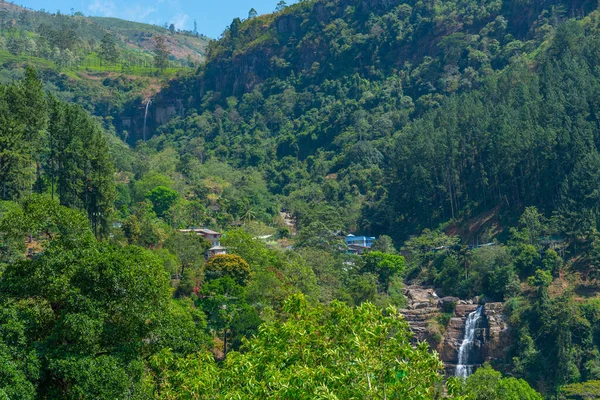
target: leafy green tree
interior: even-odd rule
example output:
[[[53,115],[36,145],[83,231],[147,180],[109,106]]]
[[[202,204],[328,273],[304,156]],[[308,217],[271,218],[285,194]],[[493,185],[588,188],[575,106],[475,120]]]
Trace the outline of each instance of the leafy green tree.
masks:
[[[538,250],[536,246],[528,244],[518,246],[515,250],[515,265],[521,276],[525,277],[533,274],[540,265],[540,255]]]
[[[272,264],[272,254],[268,249],[265,243],[262,241],[254,239],[251,235],[241,229],[228,231],[222,239],[221,242],[223,246],[227,247],[229,252],[239,256],[249,264],[252,270],[257,270],[262,268],[266,268],[269,264]]]
[[[133,197],[134,201],[139,202],[143,201],[146,197],[146,195],[157,187],[162,186],[171,188],[173,184],[171,179],[169,177],[159,173],[153,171],[143,175],[140,179],[136,180],[133,185]]]
[[[178,192],[174,190],[164,186],[158,186],[146,194],[146,198],[151,201],[153,205],[154,211],[158,217],[163,217],[169,209],[177,200],[179,196]]]
[[[516,244],[520,243],[522,244],[526,244],[537,247],[541,236],[545,229],[545,225],[546,221],[543,215],[539,213],[536,207],[527,207],[519,219],[519,228],[511,228],[512,242]]]
[[[225,254],[221,255],[217,255],[213,257],[206,263],[205,270],[205,275],[207,280],[217,279],[224,277],[230,277],[237,284],[243,286],[247,284],[251,276],[251,271],[250,266],[242,257],[232,254]]]
[[[205,254],[211,246],[210,242],[195,234],[186,234],[178,232],[174,232],[166,239],[164,244],[166,248],[176,255],[180,261],[180,269],[179,273],[183,275],[187,269],[197,269],[203,265]]]
[[[560,392],[559,399],[579,400],[594,399],[600,397],[600,381],[588,381],[581,383],[575,383],[561,387]]]
[[[114,200],[116,196],[115,183],[113,178],[114,168],[105,136],[97,122],[80,106],[64,104],[52,99],[51,104],[49,133],[50,149],[50,178],[53,196],[57,192],[62,205],[78,208],[85,210],[97,236],[106,234]]]
[[[426,229],[418,236],[412,238],[406,242],[402,250],[408,253],[408,262],[410,267],[417,268],[422,268],[430,264],[437,255],[441,253],[436,251],[457,246],[460,242],[460,238],[456,236],[448,236],[444,233],[435,232]]]
[[[240,19],[238,18],[234,18],[229,28],[230,33],[232,38],[237,38],[239,34],[239,30],[242,23]]]
[[[40,361],[35,351],[28,354],[21,349],[15,349],[15,343],[6,344],[4,340],[0,340],[0,398],[5,399],[17,399],[32,400],[36,398],[36,387],[34,383],[39,377],[39,367]],[[9,322],[3,317],[0,326],[4,329],[12,333],[12,339],[26,340],[26,336],[22,324],[18,319]],[[3,315],[15,309],[5,309]]]
[[[24,49],[24,41],[22,37],[20,36],[13,35],[8,37],[7,42],[7,48],[12,54],[16,56],[20,56],[22,53]]]
[[[386,253],[395,254],[396,250],[394,246],[393,241],[391,237],[386,235],[382,235],[377,238],[372,248],[373,251],[376,251]]]
[[[130,244],[135,244],[146,247],[155,248],[162,246],[168,235],[171,228],[165,224],[162,220],[157,217],[150,202],[144,202],[136,205],[133,214],[128,217],[123,223],[122,228],[127,239]]]
[[[0,173],[2,177],[2,199],[18,199],[22,194],[30,192],[34,188],[41,192],[39,183],[42,172],[41,156],[44,152],[45,134],[48,123],[47,104],[42,83],[36,71],[28,66],[23,79],[7,86],[3,86],[0,95],[0,109],[2,109],[2,118],[0,128]]]
[[[167,249],[165,247],[160,249],[155,249],[153,252],[161,261],[163,265],[166,272],[172,277],[180,272],[180,262],[177,256]]]
[[[392,308],[386,316],[370,303],[354,309],[335,301],[330,307],[310,307],[302,296],[294,296],[287,301],[284,308],[288,317],[281,323],[263,323],[257,336],[245,343],[242,352],[230,352],[221,369],[216,369],[211,358],[198,356],[175,360],[167,351],[151,358],[151,382],[156,396],[163,399],[212,397],[219,398],[237,397],[250,399],[267,398],[294,398],[298,399],[327,398],[357,398],[380,397],[410,399],[430,398],[435,396],[437,384],[440,380],[441,363],[435,354],[430,353],[426,343],[414,348],[410,343],[410,329]]]
[[[100,45],[99,55],[102,60],[107,63],[112,64],[116,64],[120,56],[115,37],[112,34],[106,33],[102,38]]]
[[[179,298],[186,297],[195,297],[197,294],[201,285],[202,279],[203,277],[200,269],[185,269],[181,275],[181,278],[178,285],[175,293],[175,297]]]
[[[26,198],[19,204],[12,207],[5,212],[0,220],[0,236],[2,240],[19,242],[18,250],[24,255],[24,241],[32,242],[34,240],[42,246],[46,246],[54,241],[59,241],[64,248],[73,249],[81,245],[88,245],[92,240],[89,229],[89,221],[79,212],[59,205],[58,202],[46,196],[38,195],[32,195]]]
[[[312,222],[311,224],[301,229],[297,234],[296,241],[299,247],[307,247],[323,249],[330,251],[338,249],[342,247],[343,243],[336,231],[334,227],[329,226],[322,222]]]
[[[0,174],[2,181],[2,199],[7,200],[19,197],[24,191],[31,179],[32,174],[31,167],[31,160],[27,153],[27,143],[24,139],[24,126],[15,120],[7,118],[5,113],[3,113],[0,134]]]
[[[3,222],[23,226],[29,231],[37,231],[51,238],[45,245],[44,253],[37,258],[10,263],[0,277],[0,355],[6,360],[5,343],[11,348],[1,376],[12,380],[2,388],[8,395],[19,388],[25,396],[32,391],[18,371],[23,371],[28,382],[37,384],[36,396],[71,399],[80,398],[120,398],[139,392],[143,365],[143,356],[167,347],[183,352],[197,352],[206,341],[201,333],[203,321],[181,316],[174,318],[168,278],[160,261],[148,251],[135,247],[115,248],[95,240],[88,223],[83,215],[49,200],[33,198],[33,202],[25,203],[26,211],[17,210],[5,215]],[[19,326],[23,327],[19,340],[15,329]]]
[[[170,54],[165,38],[162,36],[156,36],[154,39],[155,44],[154,49],[154,60],[156,68],[163,72],[167,68]]]
[[[287,3],[283,0],[280,0],[277,4],[275,10],[275,12],[279,12],[283,10],[287,7]]]
[[[348,287],[349,293],[355,305],[359,305],[368,302],[375,302],[378,292],[378,276],[371,273],[363,273],[361,274],[353,274],[346,278],[345,285]]]
[[[557,277],[559,275],[560,271],[563,266],[563,260],[560,256],[556,251],[552,249],[548,249],[545,253],[541,263],[544,265],[544,269],[551,272],[553,276]]]
[[[328,304],[334,300],[344,301],[350,303],[349,295],[344,284],[344,280],[346,273],[343,262],[343,257],[331,253],[323,250],[307,248],[303,248],[298,251],[299,254],[313,270],[316,277],[319,290],[318,298],[321,303]]]
[[[402,275],[405,269],[405,260],[403,256],[375,251],[370,251],[364,257],[365,264],[361,270],[368,273],[372,273],[378,276],[378,284],[381,288],[381,292],[387,293],[389,288],[390,282],[393,277]]]
[[[258,315],[255,310],[251,308],[247,301],[246,292],[246,288],[238,283],[231,276],[225,275],[224,276],[211,279],[204,283],[201,288],[198,302],[207,315],[208,325],[222,341],[222,347],[223,357],[225,357],[233,344],[239,347],[240,340],[239,333],[254,333],[260,322]],[[235,328],[239,328],[242,324],[247,326],[241,328],[242,332],[238,332]],[[253,324],[254,330],[248,330],[248,324]]]
[[[489,364],[480,368],[466,380],[463,391],[468,399],[479,400],[493,400],[497,399],[518,400],[541,400],[543,397],[529,386],[527,382],[521,379],[511,378],[503,378],[501,373],[494,370]]]
[[[456,280],[454,284],[448,282],[443,286],[451,292],[463,297],[471,297],[483,294],[487,297],[496,301],[501,301],[520,293],[520,280],[515,269],[513,256],[507,246],[496,245],[474,249],[468,253],[466,258],[456,258],[455,272]],[[452,292],[452,284],[460,290]],[[446,274],[442,270],[440,276]]]
[[[123,231],[130,245],[137,242],[141,234],[141,229],[138,217],[135,215],[130,215],[124,222],[122,226]]]

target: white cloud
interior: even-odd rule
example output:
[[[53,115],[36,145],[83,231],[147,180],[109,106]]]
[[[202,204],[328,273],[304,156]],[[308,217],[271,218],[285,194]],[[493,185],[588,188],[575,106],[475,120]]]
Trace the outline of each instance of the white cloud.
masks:
[[[122,17],[127,20],[131,20],[141,22],[147,22],[146,20],[148,16],[156,12],[157,8],[150,6],[145,6],[141,4],[136,4],[132,6],[125,9],[122,14]]]
[[[187,25],[190,20],[190,16],[184,13],[179,12],[174,16],[170,19],[169,23],[171,23],[175,25],[176,29],[184,29],[188,26]]]
[[[149,1],[131,0],[124,4],[115,0],[90,0],[88,7],[89,14],[110,17],[116,17],[128,20],[161,25],[167,19],[169,24],[174,24],[177,29],[188,29],[191,19],[188,14],[181,12],[180,0],[161,0]]]
[[[89,5],[88,9],[91,13],[96,14],[103,15],[101,16],[111,17],[115,16],[115,9],[116,7],[114,2],[109,0],[94,0],[94,2]]]

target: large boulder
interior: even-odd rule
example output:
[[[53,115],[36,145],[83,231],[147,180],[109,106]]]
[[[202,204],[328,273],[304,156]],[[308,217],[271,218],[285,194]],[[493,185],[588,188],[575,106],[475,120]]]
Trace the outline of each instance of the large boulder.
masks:
[[[447,296],[438,300],[438,306],[444,311],[452,309],[458,304],[460,300],[458,297]]]
[[[418,309],[433,307],[437,306],[438,297],[434,290],[430,288],[424,288],[416,286],[409,286],[405,288],[404,293],[408,300],[409,304],[409,308]]]

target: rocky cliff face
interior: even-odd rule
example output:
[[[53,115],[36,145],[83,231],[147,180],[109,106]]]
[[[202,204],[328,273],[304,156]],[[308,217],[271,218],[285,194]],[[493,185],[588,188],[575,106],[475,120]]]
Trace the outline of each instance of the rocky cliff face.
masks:
[[[465,301],[454,298],[446,298],[440,299],[432,289],[409,286],[404,290],[409,302],[408,308],[400,311],[413,331],[415,341],[428,341],[433,348],[437,349],[444,364],[447,376],[454,375],[458,358],[458,352],[465,335],[465,323],[468,315],[476,310],[478,305],[471,301]],[[483,318],[476,331],[473,359],[477,365],[486,362],[502,362],[506,357],[507,351],[513,339],[505,316],[504,315],[504,303],[486,303],[483,307]],[[435,332],[435,319],[443,313],[444,304],[451,301],[457,303],[452,317],[446,326],[440,339],[439,334]]]
[[[440,315],[441,311],[438,305],[439,298],[433,289],[429,289],[413,286],[405,288],[404,293],[409,303],[408,308],[400,311],[409,325],[414,335],[413,339],[420,342],[427,341],[432,345],[436,342],[435,334],[428,326],[436,317]]]
[[[492,362],[496,361],[501,362],[505,360],[507,350],[514,339],[512,332],[508,325],[504,311],[504,303],[487,303],[484,307],[484,312],[487,322],[487,327],[484,333],[485,343],[483,355],[484,361],[488,361]]]

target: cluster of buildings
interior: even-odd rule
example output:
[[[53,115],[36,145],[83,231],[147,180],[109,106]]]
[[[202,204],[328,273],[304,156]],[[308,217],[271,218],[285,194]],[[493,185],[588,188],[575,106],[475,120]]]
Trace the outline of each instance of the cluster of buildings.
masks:
[[[359,255],[372,248],[376,240],[376,237],[358,236],[354,236],[356,235],[348,234],[345,239],[348,254],[352,254]]]
[[[188,229],[179,229],[179,232],[189,234],[195,234],[210,242],[212,246],[207,253],[207,258],[221,254],[227,254],[227,249],[220,244],[220,240],[223,235],[219,232],[214,231],[206,228],[192,228]],[[365,251],[370,250],[375,243],[376,239],[375,237],[363,236],[357,236],[350,234],[345,237],[346,249],[348,254],[362,255]],[[264,240],[269,239],[272,235],[254,238]]]

